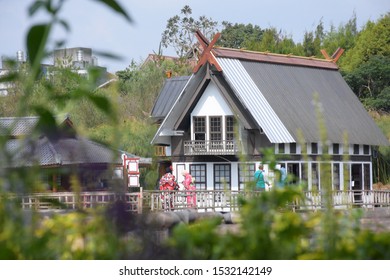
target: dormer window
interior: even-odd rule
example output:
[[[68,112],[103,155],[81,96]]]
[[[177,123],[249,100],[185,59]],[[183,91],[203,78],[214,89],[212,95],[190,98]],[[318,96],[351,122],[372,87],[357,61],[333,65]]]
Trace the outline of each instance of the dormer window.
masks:
[[[210,139],[211,141],[220,142],[222,139],[222,122],[221,117],[210,117]]]
[[[206,118],[204,117],[194,117],[193,121],[194,127],[194,140],[199,140],[203,141],[206,140]]]
[[[226,140],[229,141],[233,141],[234,137],[234,120],[233,116],[226,116]]]

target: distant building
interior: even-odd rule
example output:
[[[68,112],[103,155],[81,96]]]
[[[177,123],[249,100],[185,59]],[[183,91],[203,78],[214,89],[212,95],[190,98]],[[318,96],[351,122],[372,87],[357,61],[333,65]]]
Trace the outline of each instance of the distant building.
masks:
[[[0,75],[0,79],[5,77],[7,76],[13,71],[20,69],[21,65],[25,64],[26,61],[25,56],[23,51],[17,51],[16,54],[16,59],[12,59],[7,57],[2,57],[1,62]],[[0,95],[7,95],[9,90],[15,86],[12,82],[1,82],[0,80]]]
[[[130,186],[128,181],[135,176],[138,183],[138,173],[129,175],[129,178],[125,177],[128,168],[124,167],[123,157],[132,160],[137,159],[136,171],[150,166],[151,160],[147,158],[141,158],[123,151],[114,149],[81,136],[77,132],[68,114],[67,115],[62,117],[57,117],[58,125],[54,128],[39,130],[39,135],[35,134],[40,123],[40,118],[34,116],[24,117],[0,118],[0,134],[6,141],[0,153],[0,170],[25,170],[35,167],[47,189],[53,191],[72,191],[72,177],[76,177],[79,181],[83,191],[96,191],[117,189],[127,190],[126,183]]]
[[[70,48],[58,49],[53,52],[53,60],[52,64],[42,64],[41,71],[44,76],[48,76],[53,74],[50,68],[57,67],[66,67],[71,68],[80,75],[88,78],[88,68],[93,67],[97,68],[102,72],[97,82],[96,87],[99,87],[111,79],[105,67],[98,66],[98,58],[94,56],[91,48],[75,47],[77,48]],[[16,71],[20,70],[20,66],[26,63],[26,58],[23,51],[16,51],[16,58],[2,57],[2,64],[0,70],[0,78],[9,75],[11,71]],[[0,94],[4,95],[8,94],[9,89],[13,87],[12,82],[0,82]]]

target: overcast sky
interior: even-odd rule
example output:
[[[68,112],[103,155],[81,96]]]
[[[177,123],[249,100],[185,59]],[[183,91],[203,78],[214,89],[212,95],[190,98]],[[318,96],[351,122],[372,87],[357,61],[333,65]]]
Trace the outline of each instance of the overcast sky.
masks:
[[[381,16],[390,11],[390,0],[298,0],[294,1],[290,0],[213,0],[117,0],[129,14],[134,21],[131,25],[123,17],[119,16],[96,1],[90,0],[67,0],[60,16],[67,21],[71,29],[70,33],[65,33],[60,29],[56,29],[53,39],[66,39],[66,47],[83,47],[90,48],[94,51],[109,52],[119,55],[124,59],[118,61],[98,56],[98,65],[106,67],[111,72],[125,69],[130,63],[132,59],[140,63],[149,53],[158,52],[161,35],[165,29],[167,21],[170,17],[180,14],[180,10],[187,4],[192,8],[192,16],[197,19],[203,15],[216,21],[220,24],[224,21],[257,25],[262,28],[275,27],[292,36],[295,42],[302,41],[304,31],[313,31],[322,18],[326,32],[331,25],[337,27],[341,24],[345,24],[355,13],[359,30],[369,20],[375,21]],[[28,18],[27,7],[34,1],[30,0],[0,0],[0,56],[15,57],[18,50],[25,50],[25,36],[30,24],[45,21],[44,15],[38,15],[33,18]],[[172,50],[163,50],[164,55],[176,55]]]

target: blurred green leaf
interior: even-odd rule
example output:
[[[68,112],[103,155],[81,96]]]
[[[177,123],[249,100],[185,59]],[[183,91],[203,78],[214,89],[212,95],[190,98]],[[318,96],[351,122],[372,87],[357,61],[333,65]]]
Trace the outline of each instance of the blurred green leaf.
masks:
[[[33,2],[31,6],[30,6],[28,10],[29,12],[29,16],[33,16],[37,11],[43,7],[44,9],[47,5],[47,1],[40,0],[36,0],[38,1]]]
[[[59,20],[58,23],[68,32],[71,30],[69,25],[66,21],[62,20]]]
[[[96,0],[94,1],[100,2],[106,5],[123,16],[124,16],[127,21],[132,22],[132,20],[131,18],[125,10],[121,7],[117,1],[113,0]]]
[[[40,64],[43,58],[44,48],[47,42],[48,34],[49,31],[51,27],[51,24],[38,24],[40,25],[35,25],[31,27],[27,35],[27,46],[28,58],[30,63],[33,67]],[[38,74],[38,70],[36,75],[35,79]]]
[[[94,50],[94,53],[100,57],[103,57],[115,60],[121,60],[122,58],[122,56],[114,54],[109,52],[99,51],[98,50]]]
[[[43,106],[38,105],[33,107],[34,110],[36,115],[39,116],[39,120],[36,126],[37,131],[38,131],[47,136],[50,138],[53,137],[58,137],[59,134],[57,125],[55,117],[51,112],[50,110]]]
[[[113,109],[110,102],[107,97],[90,94],[89,96],[88,94],[88,98],[94,105],[105,113],[109,116],[113,118],[115,117],[114,114]]]

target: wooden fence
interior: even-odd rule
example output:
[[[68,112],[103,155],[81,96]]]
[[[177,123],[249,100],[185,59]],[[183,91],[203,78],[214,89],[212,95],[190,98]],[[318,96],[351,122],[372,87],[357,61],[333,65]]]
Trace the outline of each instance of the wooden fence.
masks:
[[[23,209],[35,209],[39,210],[52,209],[69,209],[94,208],[108,205],[116,201],[121,201],[125,203],[128,211],[140,213],[144,211],[176,211],[191,208],[201,211],[216,211],[233,212],[239,210],[239,197],[245,197],[246,198],[256,196],[262,192],[220,191],[197,190],[192,192],[182,191],[172,191],[168,192],[154,191],[149,191],[126,193],[100,192],[84,192],[78,193],[68,192],[46,193],[37,193],[19,196],[20,202]],[[365,208],[382,207],[390,207],[390,191],[366,190],[364,191],[333,191],[330,203],[336,208],[361,207]],[[294,211],[305,210],[319,210],[325,208],[325,203],[324,194],[320,192],[304,191],[304,199],[299,199],[287,205]]]

